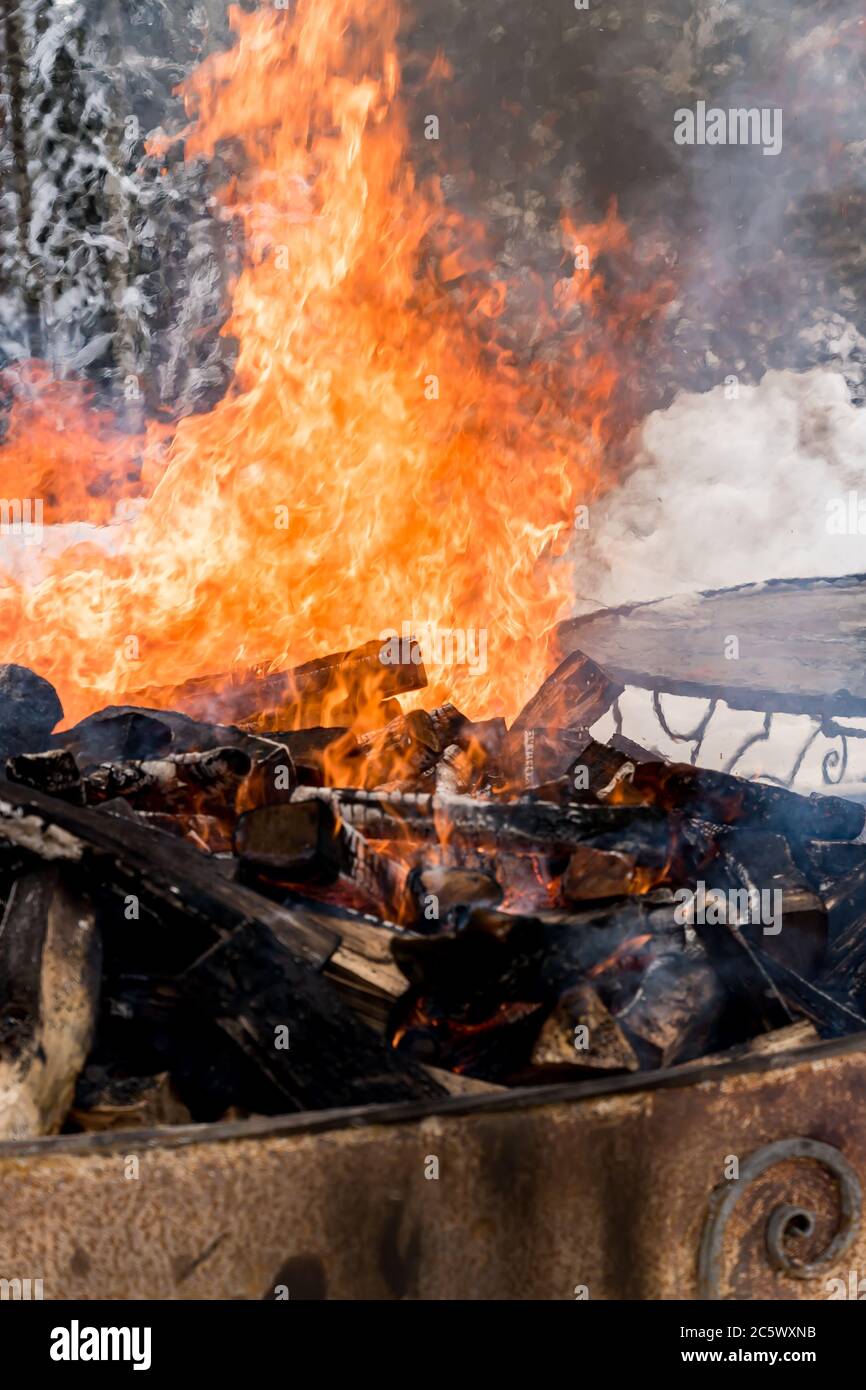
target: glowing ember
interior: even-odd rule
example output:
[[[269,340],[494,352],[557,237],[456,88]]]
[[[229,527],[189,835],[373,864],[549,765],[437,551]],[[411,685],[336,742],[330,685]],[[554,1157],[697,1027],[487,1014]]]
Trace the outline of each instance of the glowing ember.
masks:
[[[610,955],[586,971],[588,979],[594,979],[614,968],[628,969],[636,966],[635,958],[642,948],[652,939],[651,934],[641,934],[630,938],[616,947]]]
[[[627,233],[612,213],[599,229],[566,224],[567,274],[538,314],[566,345],[555,360],[521,364],[497,345],[497,322],[507,301],[507,286],[479,275],[479,234],[444,208],[437,186],[417,186],[398,91],[398,5],[392,0],[300,0],[293,13],[231,11],[237,46],[206,61],[187,83],[187,157],[212,155],[218,142],[231,137],[246,154],[246,171],[222,191],[225,214],[243,220],[246,258],[225,331],[240,343],[234,383],[211,412],[183,419],[170,435],[154,424],[143,439],[114,438],[75,385],[57,385],[20,403],[0,459],[0,493],[50,498],[45,521],[108,521],[132,494],[142,499],[138,513],[114,529],[110,555],[95,546],[66,551],[37,585],[5,578],[0,589],[3,659],[28,664],[55,683],[71,720],[131,691],[270,661],[275,669],[415,627],[461,635],[474,663],[428,660],[427,706],[449,698],[476,716],[514,713],[546,673],[546,635],[569,608],[569,570],[550,561],[567,543],[575,509],[597,489],[615,371],[560,328],[605,303],[600,273],[573,267],[575,246],[622,248]],[[619,341],[629,335],[626,320],[617,313],[610,324]]]

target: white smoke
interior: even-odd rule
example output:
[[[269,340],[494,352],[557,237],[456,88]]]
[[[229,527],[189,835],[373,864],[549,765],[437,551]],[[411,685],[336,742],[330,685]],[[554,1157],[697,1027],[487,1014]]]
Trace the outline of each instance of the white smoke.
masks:
[[[827,531],[833,503],[859,488],[866,509],[866,411],[851,405],[843,376],[827,367],[803,373],[771,371],[755,386],[719,387],[705,394],[682,394],[665,410],[652,413],[641,426],[634,470],[591,507],[589,530],[577,533],[574,554],[576,588],[584,608],[646,600],[682,592],[719,588],[762,579],[839,575],[866,571],[866,534],[840,535]]]
[[[866,531],[866,411],[852,406],[843,376],[829,368],[806,372],[770,371],[757,386],[739,387],[735,399],[722,385],[705,394],[681,394],[667,409],[653,413],[641,426],[634,470],[591,508],[589,530],[579,533],[573,552],[579,611],[769,579],[841,575],[866,571],[866,533],[833,534],[827,524],[842,503],[843,515],[857,516],[856,503],[862,501]],[[808,717],[776,716],[769,739],[758,741],[736,769],[739,773],[788,778],[814,724]],[[722,702],[697,759],[701,765],[724,768],[745,737],[762,729],[763,714],[728,709]],[[675,759],[689,760],[689,745],[670,740],[660,731],[648,691],[629,688],[621,702],[625,734]],[[830,791],[823,778],[823,758],[839,754],[839,742],[817,736],[797,776],[796,789]],[[845,795],[866,796],[866,739],[852,740],[841,790]],[[664,696],[664,708],[671,725],[682,732],[696,726],[707,705],[703,700]],[[600,738],[613,732],[613,719],[608,714],[595,730]],[[864,720],[843,721],[866,732]]]

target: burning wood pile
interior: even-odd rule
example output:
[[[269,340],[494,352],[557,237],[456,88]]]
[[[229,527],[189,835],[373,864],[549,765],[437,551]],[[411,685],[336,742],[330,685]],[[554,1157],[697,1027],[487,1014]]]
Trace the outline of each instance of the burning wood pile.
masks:
[[[596,664],[574,651],[547,680],[509,729],[502,719],[472,720],[450,705],[404,713],[396,697],[422,689],[427,679],[415,643],[392,660],[376,642],[284,673],[197,681],[141,703],[108,708],[54,734],[63,712],[50,684],[22,666],[0,667],[0,1138],[147,1126],[436,1096],[446,1091],[605,1077],[866,1029],[866,852],[863,807],[662,760],[619,736],[602,745],[587,732],[620,692]]]

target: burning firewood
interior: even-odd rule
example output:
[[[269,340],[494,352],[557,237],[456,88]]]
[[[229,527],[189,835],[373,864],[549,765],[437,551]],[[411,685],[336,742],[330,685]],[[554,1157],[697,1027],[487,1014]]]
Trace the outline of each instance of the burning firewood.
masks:
[[[679,763],[665,764],[648,762],[636,766],[627,783],[620,784],[611,799],[635,805],[652,805],[668,811],[677,811],[718,824],[746,822],[799,839],[852,840],[860,834],[866,823],[866,807],[836,796],[803,796],[783,788],[750,781],[727,774]]]
[[[657,930],[663,951],[670,950],[663,931],[669,920],[654,925],[649,905],[624,913],[614,906],[579,915],[541,913],[531,916],[475,908],[461,929],[429,938],[401,937],[392,942],[395,959],[411,984],[410,992],[395,1009],[392,1019],[393,1042],[416,1058],[441,1066],[453,1066],[488,1080],[532,1079],[534,1045],[557,1002],[604,971],[619,972],[630,959],[629,952],[641,953],[641,971],[654,957],[650,944]],[[621,1065],[630,1067],[628,1044],[616,1048],[609,1034],[603,1050],[617,1057]],[[563,1062],[560,1024],[552,1022],[545,1043],[557,1047],[558,1065]],[[597,1009],[593,1015],[597,1026],[602,1015]],[[571,1075],[577,1075],[580,1063],[577,1058]]]
[[[475,755],[476,765],[499,762],[503,744],[508,732],[505,720],[501,718],[494,718],[478,721],[471,720],[449,703],[431,711],[430,715],[442,749],[454,743],[462,749]]]
[[[238,814],[255,807],[286,803],[297,784],[297,770],[287,745],[281,739],[272,743],[262,740],[262,749],[254,755],[251,768],[237,789],[232,810]]]
[[[517,731],[530,728],[568,729],[588,729],[603,715],[623,692],[624,687],[611,680],[596,663],[576,649],[561,663],[524,707],[512,726]]]
[[[341,821],[338,828],[339,843],[345,873],[383,917],[399,923],[411,923],[416,920],[418,909],[409,885],[409,867],[402,861],[374,847],[351,825]]]
[[[286,732],[281,730],[268,736],[287,749],[299,783],[322,786],[332,771],[352,786],[360,779],[364,759],[357,736],[347,728],[315,727]],[[357,774],[352,771],[353,767],[359,768]]]
[[[232,814],[241,784],[250,773],[252,760],[243,750],[229,747],[198,753],[180,754],[157,760],[104,763],[86,775],[83,784],[87,805],[95,805],[122,796],[141,809],[163,812],[196,810],[203,813]]]
[[[630,850],[606,849],[586,845],[577,847],[571,854],[567,868],[562,880],[562,895],[567,902],[576,903],[625,894],[646,892],[664,877],[664,864],[654,869],[640,864],[638,853]]]
[[[652,808],[576,805],[563,807],[530,798],[509,802],[484,801],[470,797],[439,797],[427,794],[397,794],[344,789],[317,789],[301,787],[296,791],[292,800],[322,799],[334,808],[342,818],[372,839],[413,839],[423,842],[456,837],[478,847],[534,852],[542,845],[551,851],[569,849],[600,833],[663,825],[663,816]]]
[[[218,985],[235,999],[230,1011],[224,992],[213,1002],[224,1034],[287,1104],[350,1104],[363,1098],[392,1099],[432,1093],[432,1083],[379,1048],[330,986],[318,978],[307,963],[311,958],[321,964],[339,938],[323,924],[276,905],[208,869],[207,860],[176,842],[159,839],[130,821],[117,831],[101,813],[52,801],[38,793],[4,784],[0,789],[0,833],[31,853],[40,851],[81,864],[91,880],[116,886],[118,872],[145,899],[163,897],[174,914],[203,912],[202,924],[216,941],[225,940],[226,952],[217,945],[183,975],[181,995],[189,1019]],[[284,1026],[292,1033],[292,1057],[272,1056],[275,1030]],[[204,1055],[200,1064],[185,1063],[198,1077],[213,1064]],[[72,1075],[65,1101],[67,1107],[76,1075]],[[73,961],[76,977],[87,978]],[[25,925],[31,931],[32,912]]]
[[[602,745],[583,726],[610,695],[597,671],[576,654],[546,683],[523,726],[507,731],[503,720],[473,722],[452,706],[403,714],[374,699],[376,728],[328,724],[349,689],[367,702],[370,676],[364,650],[305,668],[301,704],[320,721],[315,727],[264,734],[171,711],[116,706],[52,738],[52,750],[7,758],[0,788],[0,898],[11,906],[35,873],[86,874],[104,948],[103,999],[90,1056],[80,1055],[50,1124],[63,1123],[77,1069],[88,1063],[68,1124],[86,1129],[429,1095],[431,1066],[500,1085],[663,1067],[736,1048],[804,1020],[824,1037],[866,1026],[866,847],[854,843],[865,812],[838,798],[813,798],[664,760],[618,736]],[[781,931],[775,931],[775,894],[781,895]],[[213,717],[212,689],[199,709]],[[724,910],[703,910],[720,894]]]
[[[358,741],[359,748],[366,760],[361,770],[362,786],[373,787],[395,778],[409,778],[433,769],[443,751],[436,727],[430,715],[421,709],[391,720],[383,729],[363,734]]]
[[[490,1005],[488,1010],[455,1006],[445,1009],[435,1001],[411,997],[400,1002],[391,1036],[392,1046],[401,1054],[434,1067],[441,1067],[487,1081],[508,1080],[519,1074],[544,1012],[543,1006],[536,1001],[506,999]]]
[[[100,948],[93,910],[78,888],[71,873],[55,863],[22,875],[13,884],[0,925],[0,1139],[20,1139],[56,1132],[66,1116],[78,1076],[88,1054],[93,1035],[100,984]]]
[[[86,863],[94,882],[104,883],[119,896],[155,900],[218,933],[232,931],[242,922],[257,921],[270,930],[297,956],[319,967],[333,951],[338,938],[215,872],[206,857],[181,842],[153,834],[133,820],[117,820],[94,809],[75,807],[8,782],[0,782],[0,839],[44,858]]]
[[[461,729],[470,722],[454,705],[447,703],[434,709],[430,713],[430,718],[436,732],[441,748],[457,741],[457,736]]]
[[[229,674],[197,678],[166,689],[149,688],[136,693],[142,703],[169,704],[196,719],[234,723],[252,720],[259,728],[281,729],[321,723],[348,723],[366,705],[373,706],[391,696],[422,689],[427,682],[417,643],[407,643],[409,650],[393,661],[380,640],[373,640],[356,649],[315,659],[285,672],[269,672],[263,667],[241,674]]]
[[[491,792],[492,779],[501,777],[499,757],[488,752],[483,745],[472,737],[464,745],[456,741],[446,746],[435,766],[434,783],[430,790],[443,797]],[[429,790],[419,786],[417,790]]]
[[[717,856],[718,848],[715,838],[710,839],[702,826],[671,817],[664,823],[640,822],[614,830],[605,827],[572,849],[561,882],[561,895],[567,903],[582,903],[593,899],[630,894],[644,894],[661,885],[676,887],[683,883],[693,882],[704,862]]]
[[[282,806],[267,807],[244,815],[238,823],[235,835],[235,845],[246,881],[254,883],[261,879],[285,885],[332,882],[341,874],[346,875],[384,917],[393,921],[412,921],[415,916],[415,905],[408,885],[409,867],[375,848],[347,822],[337,818],[330,805],[318,798]]]
[[[509,789],[532,789],[566,776],[578,763],[583,764],[584,750],[590,741],[587,734],[571,729],[526,728],[510,730],[503,742],[498,761],[499,774]]]
[[[280,806],[264,807],[244,814],[236,824],[234,847],[243,867],[255,873],[263,873],[286,883],[329,882],[337,877],[345,860],[338,834],[338,823],[330,806],[318,798]]]
[[[538,985],[535,967],[543,935],[538,923],[528,919],[475,909],[464,928],[430,937],[399,937],[393,943],[394,958],[412,987],[396,1004],[389,1020],[389,1037],[395,1048],[426,1064],[446,1068],[491,1081],[505,1080],[527,1062],[533,1041],[545,1017],[546,1009]]]
[[[416,901],[418,926],[429,928],[432,922],[441,927],[453,920],[456,912],[469,907],[498,905],[502,901],[503,889],[491,871],[443,865],[421,866],[413,869],[409,875],[408,886]]]
[[[454,742],[445,748],[436,766],[436,784],[435,788],[437,796],[452,796],[459,795],[468,790],[471,772],[465,752]]]

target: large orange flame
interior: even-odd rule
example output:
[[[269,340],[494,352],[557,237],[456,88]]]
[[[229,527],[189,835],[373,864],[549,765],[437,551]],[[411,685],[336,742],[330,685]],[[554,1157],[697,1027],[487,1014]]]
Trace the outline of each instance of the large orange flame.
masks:
[[[299,0],[293,12],[230,10],[236,45],[208,59],[185,84],[187,157],[209,156],[225,138],[243,147],[246,171],[222,191],[225,214],[243,220],[246,256],[225,330],[240,344],[234,383],[212,411],[180,420],[167,442],[161,425],[141,439],[106,440],[106,426],[68,386],[57,387],[40,420],[20,403],[0,459],[0,494],[52,495],[45,519],[105,521],[118,500],[136,494],[147,501],[113,533],[113,546],[68,549],[36,585],[7,578],[0,588],[0,659],[26,663],[55,682],[71,720],[127,692],[268,661],[277,668],[357,645],[383,632],[430,627],[468,634],[474,664],[429,665],[428,706],[448,697],[473,716],[513,715],[546,673],[546,636],[569,607],[569,570],[554,560],[568,539],[576,505],[588,501],[598,482],[614,368],[584,348],[579,327],[563,338],[563,317],[592,314],[604,297],[600,274],[571,266],[538,319],[568,347],[527,364],[496,344],[508,287],[478,273],[480,236],[445,208],[436,185],[417,184],[399,89],[396,0]],[[623,245],[626,232],[613,213],[599,228],[564,226],[565,247]]]

